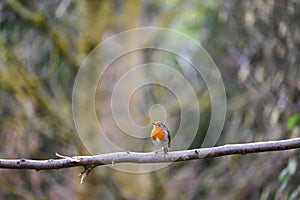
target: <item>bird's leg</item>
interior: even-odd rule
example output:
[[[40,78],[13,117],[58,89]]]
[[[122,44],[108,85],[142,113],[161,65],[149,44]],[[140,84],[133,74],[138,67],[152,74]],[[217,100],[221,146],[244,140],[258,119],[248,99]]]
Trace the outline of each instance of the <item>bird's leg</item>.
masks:
[[[168,147],[163,147],[164,153],[167,154],[168,152]]]

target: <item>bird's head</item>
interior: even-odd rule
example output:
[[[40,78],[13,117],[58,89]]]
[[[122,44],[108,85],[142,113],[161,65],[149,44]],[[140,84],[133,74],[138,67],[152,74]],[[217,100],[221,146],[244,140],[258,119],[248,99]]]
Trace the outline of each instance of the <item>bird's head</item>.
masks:
[[[159,121],[151,123],[155,126],[153,127],[157,127],[164,128],[165,127],[164,123],[163,123]]]

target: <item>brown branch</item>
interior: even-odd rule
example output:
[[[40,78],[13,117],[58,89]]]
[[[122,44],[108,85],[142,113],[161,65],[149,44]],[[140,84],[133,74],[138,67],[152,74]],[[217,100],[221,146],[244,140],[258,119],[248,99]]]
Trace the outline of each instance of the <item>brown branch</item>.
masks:
[[[21,169],[33,169],[37,170],[56,169],[73,167],[78,166],[83,166],[86,168],[90,166],[94,167],[104,165],[122,163],[161,163],[183,161],[198,159],[218,157],[223,156],[237,154],[260,153],[258,152],[277,151],[300,148],[300,138],[296,138],[292,139],[273,141],[259,142],[240,144],[231,144],[215,147],[176,151],[168,152],[167,154],[163,153],[157,153],[151,152],[147,153],[127,152],[119,152],[86,156],[76,156],[70,157],[57,154],[60,159],[39,160],[21,159],[0,159],[0,168]]]

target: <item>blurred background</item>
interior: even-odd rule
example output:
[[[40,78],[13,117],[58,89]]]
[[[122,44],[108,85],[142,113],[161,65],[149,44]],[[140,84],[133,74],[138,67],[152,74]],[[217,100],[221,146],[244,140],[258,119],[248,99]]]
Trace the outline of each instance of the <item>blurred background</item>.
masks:
[[[68,155],[88,154],[76,133],[72,115],[72,90],[77,71],[84,58],[103,40],[112,35],[129,29],[146,26],[156,26],[174,29],[188,35],[201,44],[208,52],[220,70],[226,88],[227,102],[227,113],[224,128],[217,145],[299,137],[300,123],[300,2],[296,0],[245,1],[231,0],[217,1],[175,0],[161,1],[131,0],[127,1],[63,0],[41,1],[5,0],[0,3],[0,158],[22,158],[43,159],[54,158],[55,151]],[[240,156],[236,155],[217,158],[175,163],[159,171],[142,174],[123,173],[103,166],[93,170],[83,185],[79,185],[78,173],[83,169],[77,168],[44,171],[18,170],[0,170],[0,199],[87,199],[168,199],[300,199],[300,193],[298,168],[299,164],[297,151],[285,151]],[[201,109],[201,118],[197,135],[190,148],[200,147],[210,119],[210,98],[200,75],[193,73],[183,73],[193,83]],[[104,83],[116,82],[125,69],[124,62],[129,66],[137,60],[149,61],[154,55],[149,51],[141,51],[125,61],[120,60],[106,71]],[[159,97],[169,91],[162,87],[145,86],[148,96],[138,92],[134,94],[130,105],[147,105],[146,108],[160,101]],[[96,97],[99,106],[97,112],[103,126],[110,130],[115,126],[114,122],[105,118],[109,91],[98,90]],[[146,112],[142,112],[133,106],[132,111],[138,124],[145,125],[151,122]],[[166,63],[186,72],[185,65],[176,58],[161,54]],[[176,130],[180,112],[175,102],[172,108],[172,118],[169,124],[171,130]],[[136,146],[142,144],[134,140]],[[118,68],[121,62],[123,71]],[[144,130],[151,131],[151,126]]]

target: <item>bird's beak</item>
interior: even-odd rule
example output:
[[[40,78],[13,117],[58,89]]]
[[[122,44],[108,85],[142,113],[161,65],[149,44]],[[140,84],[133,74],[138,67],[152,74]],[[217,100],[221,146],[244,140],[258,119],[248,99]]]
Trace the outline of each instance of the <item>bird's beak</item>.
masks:
[[[156,123],[152,122],[153,125],[156,125],[154,124]]]

